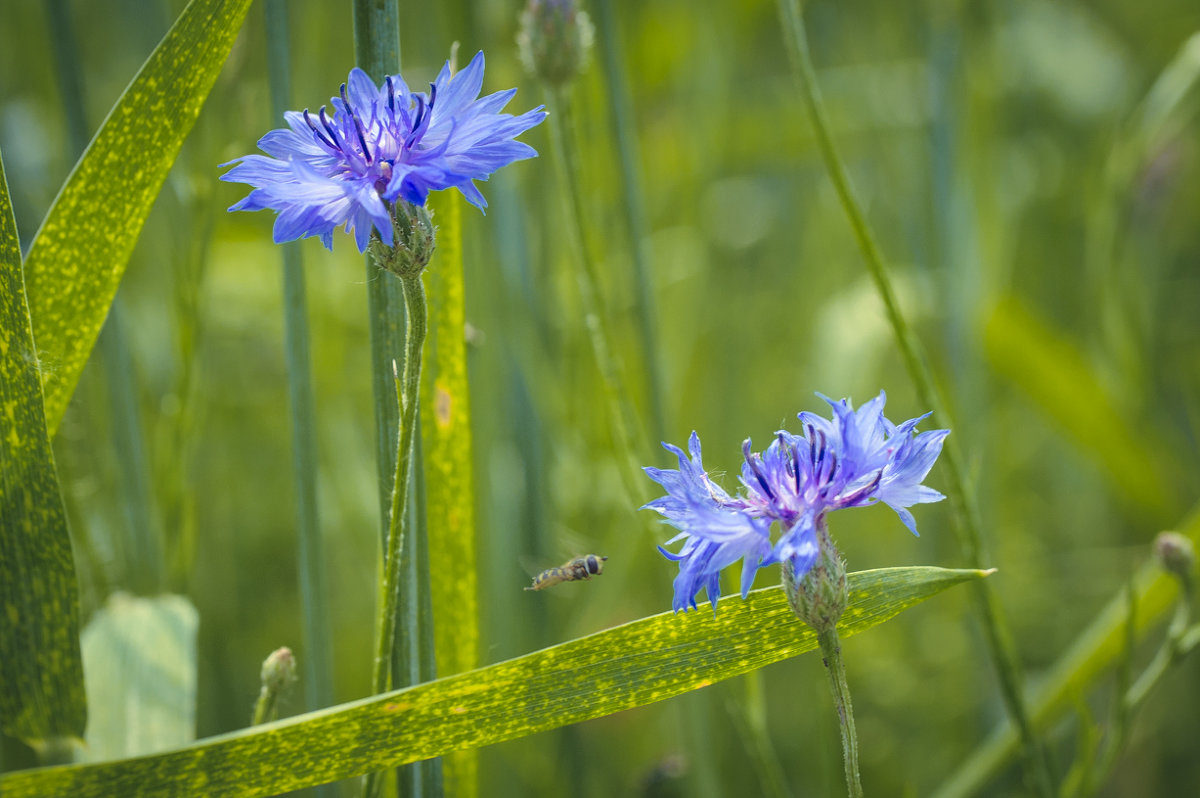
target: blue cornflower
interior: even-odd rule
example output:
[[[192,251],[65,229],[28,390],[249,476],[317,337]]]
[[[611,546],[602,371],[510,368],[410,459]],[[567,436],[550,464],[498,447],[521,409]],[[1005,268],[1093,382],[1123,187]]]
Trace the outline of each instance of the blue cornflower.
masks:
[[[333,231],[340,226],[354,233],[359,252],[366,251],[373,228],[388,247],[393,245],[392,205],[400,200],[422,207],[430,191],[457,187],[468,200],[482,210],[488,205],[473,181],[487,179],[493,171],[512,162],[538,155],[533,148],[513,138],[541,122],[546,115],[541,106],[518,116],[499,112],[516,93],[516,88],[479,97],[484,71],[484,55],[480,51],[466,68],[452,75],[448,61],[427,92],[411,92],[400,76],[388,76],[379,87],[361,69],[353,68],[338,97],[332,98],[333,112],[286,112],[287,129],[275,129],[259,139],[258,146],[267,156],[251,154],[222,165],[236,164],[221,180],[246,183],[255,189],[228,210],[274,209],[278,214],[273,233],[275,243],[316,236],[331,250]]]
[[[676,611],[696,606],[696,597],[702,587],[714,606],[719,593],[719,571],[738,560],[743,560],[741,591],[745,598],[758,568],[779,562],[789,565],[798,583],[813,566],[820,551],[818,533],[830,511],[882,502],[896,511],[905,525],[917,535],[915,520],[907,507],[945,498],[940,492],[921,484],[940,452],[948,429],[916,433],[915,426],[929,414],[895,425],[882,415],[886,397],[883,392],[855,411],[848,399],[837,401],[822,396],[834,410],[830,420],[809,412],[801,412],[802,434],[780,431],[763,453],[752,453],[749,438],[743,443],[742,492],[733,497],[709,478],[702,465],[700,440],[694,431],[689,440],[689,457],[675,445],[662,444],[678,458],[679,469],[645,468],[646,473],[668,492],[643,507],[659,512],[680,533],[667,543],[685,541],[679,554],[660,548],[665,556],[680,563],[672,605]],[[782,532],[773,544],[770,539],[770,529],[777,522]]]

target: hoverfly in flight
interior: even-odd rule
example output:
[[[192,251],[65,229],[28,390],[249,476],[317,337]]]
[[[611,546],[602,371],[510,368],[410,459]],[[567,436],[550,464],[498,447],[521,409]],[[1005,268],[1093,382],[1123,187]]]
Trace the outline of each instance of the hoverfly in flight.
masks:
[[[590,554],[585,556],[577,557],[565,563],[561,566],[544,570],[533,579],[532,585],[524,590],[541,590],[565,582],[573,581],[590,580],[592,576],[601,574],[607,557]]]

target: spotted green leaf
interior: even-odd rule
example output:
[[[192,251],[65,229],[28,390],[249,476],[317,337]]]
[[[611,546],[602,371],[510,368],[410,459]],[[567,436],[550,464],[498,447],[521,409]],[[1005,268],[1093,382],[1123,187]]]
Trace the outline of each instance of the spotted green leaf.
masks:
[[[780,587],[722,599],[716,615],[706,608],[683,614],[662,613],[504,662],[386,694],[200,742],[172,752],[111,763],[19,772],[0,776],[0,791],[8,798],[58,794],[77,797],[174,795],[255,796],[274,794],[495,743],[657,702],[817,648],[815,634],[794,616]],[[860,572],[849,575],[850,603],[839,628],[843,638],[863,632],[955,584],[987,575],[982,571],[911,567]]]
[[[46,420],[53,436],[105,318],[137,238],[169,170],[225,60],[251,0],[192,0],[113,108],[56,199],[31,246],[25,266],[26,291],[43,374]]]
[[[69,756],[73,740],[81,739],[87,714],[79,642],[79,615],[77,585],[66,518],[46,424],[38,362],[25,295],[17,231],[3,169],[0,162],[0,722],[5,733],[25,741],[45,760]]]
[[[436,660],[440,675],[461,673],[477,666],[479,634],[476,577],[475,523],[473,502],[463,499],[474,495],[465,331],[465,296],[461,226],[462,199],[458,192],[439,192],[431,197],[438,226],[438,244],[433,265],[425,274],[430,300],[430,320],[426,346],[422,409],[429,563],[430,571],[437,576],[431,582]],[[477,794],[475,756],[467,750],[449,757],[444,766],[448,794],[468,798]]]

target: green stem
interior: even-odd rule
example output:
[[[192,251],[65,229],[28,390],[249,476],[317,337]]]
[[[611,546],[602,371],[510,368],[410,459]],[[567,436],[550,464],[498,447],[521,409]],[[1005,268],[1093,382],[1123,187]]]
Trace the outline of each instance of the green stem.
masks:
[[[569,87],[549,88],[554,106],[548,117],[555,163],[568,201],[566,232],[577,264],[576,278],[585,324],[601,378],[603,391],[609,411],[615,445],[624,465],[619,470],[629,495],[634,499],[643,495],[642,472],[637,460],[633,432],[638,423],[621,380],[621,369],[611,345],[612,337],[608,330],[606,318],[598,298],[596,271],[584,237],[587,219],[582,194],[578,153],[574,145],[572,109]]]
[[[259,695],[256,701],[251,725],[256,726],[275,719],[278,694],[264,686],[261,690]]]
[[[397,374],[395,387],[400,416],[395,462],[395,468],[382,581],[380,585],[376,651],[373,667],[373,693],[387,692],[392,686],[392,663],[396,653],[396,632],[400,601],[401,567],[405,529],[409,518],[409,500],[415,437],[417,429],[422,351],[426,335],[427,315],[424,287],[419,275],[398,278],[402,287],[406,313],[405,355],[402,378]],[[376,796],[382,783],[381,773],[374,773],[367,778],[365,796]],[[394,279],[390,272],[380,272],[380,279]]]
[[[391,670],[399,595],[399,575],[408,502],[419,396],[422,349],[426,333],[426,310],[424,288],[419,276],[401,278],[407,316],[405,354],[402,378],[397,378],[396,391],[401,413],[400,431],[397,438],[396,465],[391,502],[383,580],[380,591],[380,614],[373,674],[373,688],[375,693],[385,692],[391,688]]]
[[[392,510],[395,498],[395,477],[400,467],[398,454],[401,423],[395,385],[391,376],[395,357],[405,344],[400,322],[404,300],[401,284],[388,273],[380,270],[369,254],[366,260],[366,281],[368,297],[368,317],[376,431],[377,493],[381,523],[382,549],[386,552],[400,547],[400,536],[388,529],[400,523],[401,516]],[[353,0],[353,21],[356,63],[377,82],[385,75],[399,73],[400,52],[398,0]],[[386,651],[394,649],[396,608],[394,587],[389,591],[381,580],[379,602],[381,617],[388,602],[384,595],[392,594],[392,619],[386,631],[381,626],[379,632],[391,636]],[[377,684],[389,676],[391,657],[377,653],[385,659],[374,663],[373,683]],[[377,795],[382,784],[382,774],[370,774],[364,783],[364,794]],[[417,630],[406,626],[404,631],[413,647]],[[410,788],[417,778],[416,768],[406,768]],[[399,560],[385,553],[385,571]]]
[[[1118,686],[1122,688],[1117,696],[1114,717],[1105,746],[1093,768],[1087,773],[1081,795],[1095,795],[1107,781],[1117,765],[1118,759],[1127,742],[1134,714],[1170,669],[1187,655],[1200,639],[1199,627],[1189,627],[1191,616],[1189,595],[1184,591],[1180,596],[1176,606],[1176,611],[1162,644],[1149,664],[1135,682],[1129,685],[1128,663],[1124,662],[1118,670]],[[1135,622],[1131,605],[1129,628],[1130,648],[1135,641],[1133,637]],[[1135,595],[1131,585],[1130,596]]]
[[[305,701],[310,711],[332,704],[332,642],[327,601],[325,565],[318,522],[315,432],[316,428],[306,303],[306,285],[301,252],[297,241],[282,244],[282,280],[284,303],[284,344],[293,454],[292,463],[296,495],[298,558],[298,573],[305,646],[301,660],[304,670]],[[278,121],[289,107],[291,94],[286,1],[267,0],[264,11],[266,23],[272,117]]]
[[[826,630],[818,632],[818,641],[822,654],[839,723],[844,759],[845,776],[849,798],[859,798],[863,795],[858,762],[858,745],[851,699],[841,652],[840,644],[835,625]]]
[[[1124,710],[1127,716],[1142,704],[1152,689],[1161,679],[1172,665],[1176,664],[1195,647],[1197,640],[1196,628],[1189,626],[1191,614],[1189,605],[1186,598],[1181,597],[1165,640],[1153,659],[1145,670],[1133,684],[1124,698]]]
[[[916,337],[902,315],[883,257],[851,188],[848,175],[835,147],[816,80],[798,0],[778,0],[794,67],[815,132],[820,153],[860,247],[869,272],[881,299],[903,360],[921,403],[933,411],[933,417],[946,426],[952,427]],[[1049,766],[1044,751],[1036,735],[1024,697],[1018,654],[995,595],[988,582],[979,580],[973,593],[981,617],[1006,707],[1019,733],[1038,794],[1049,797],[1053,793]],[[974,493],[969,486],[962,458],[955,438],[949,437],[942,453],[949,472],[950,486],[948,493],[956,523],[957,540],[965,558],[972,567],[983,568],[987,560]]]

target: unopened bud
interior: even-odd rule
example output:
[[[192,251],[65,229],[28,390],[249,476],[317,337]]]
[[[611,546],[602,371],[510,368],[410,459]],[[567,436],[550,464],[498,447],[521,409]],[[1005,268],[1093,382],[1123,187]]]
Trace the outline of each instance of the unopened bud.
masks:
[[[581,72],[593,41],[593,27],[587,14],[579,9],[576,0],[531,0],[521,15],[521,24],[517,39],[521,59],[529,74],[552,86],[560,86],[570,82]]]
[[[277,713],[278,699],[281,692],[296,680],[296,661],[289,647],[280,647],[271,653],[263,662],[260,673],[261,685],[260,693],[255,705],[252,724],[256,725],[273,720]]]
[[[264,660],[261,670],[261,680],[263,688],[276,692],[296,680],[296,662],[291,649],[285,646],[275,650]]]
[[[1155,553],[1164,569],[1181,579],[1186,585],[1190,585],[1195,565],[1195,551],[1194,546],[1190,539],[1178,533],[1172,532],[1161,532],[1155,540]]]

